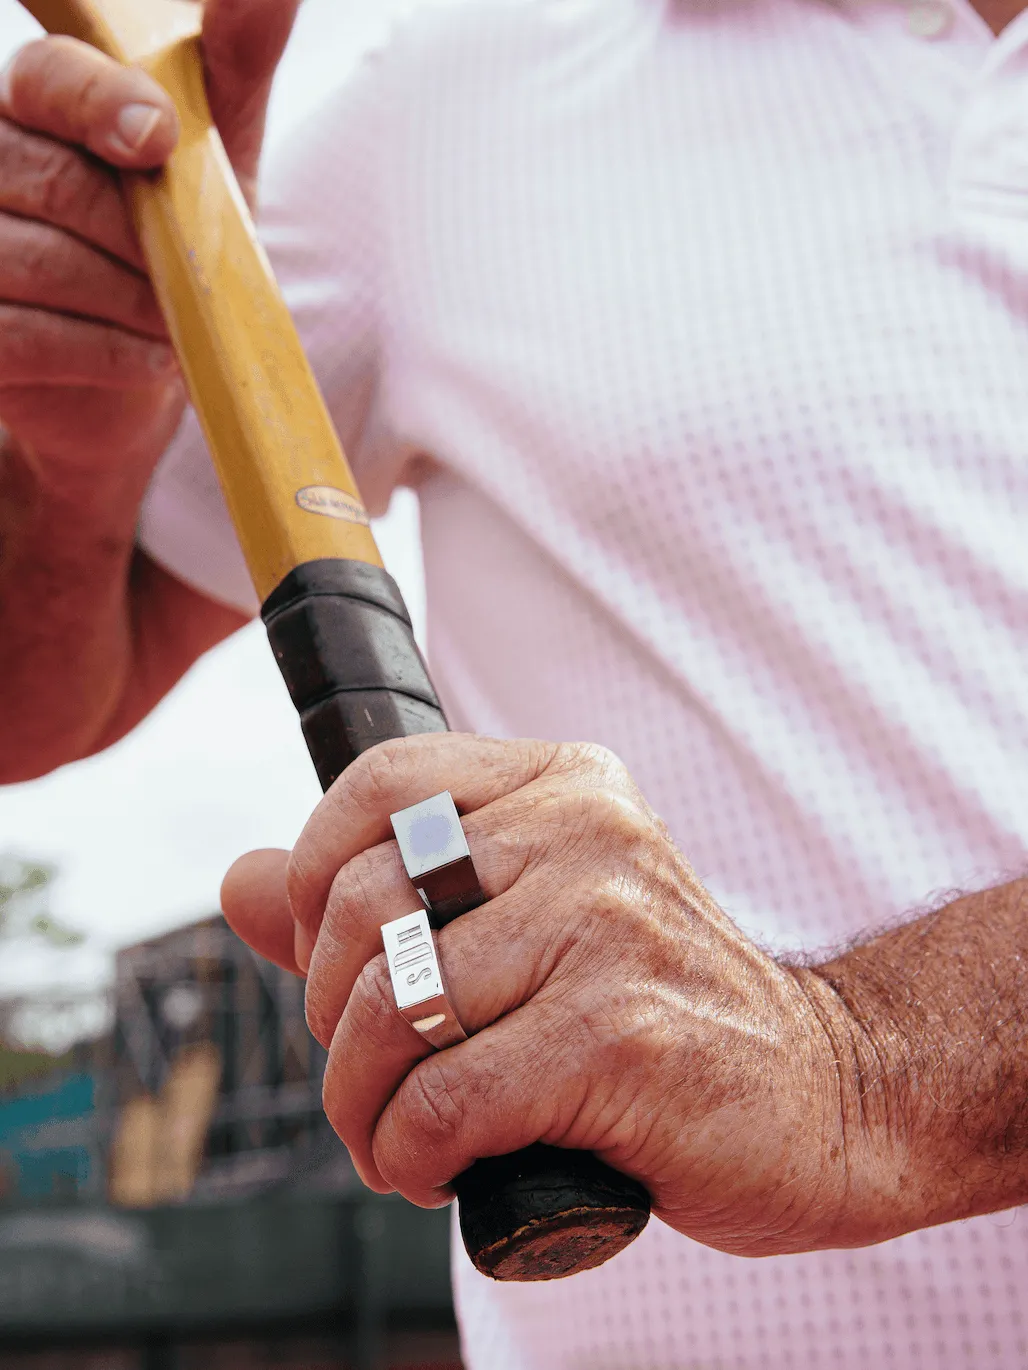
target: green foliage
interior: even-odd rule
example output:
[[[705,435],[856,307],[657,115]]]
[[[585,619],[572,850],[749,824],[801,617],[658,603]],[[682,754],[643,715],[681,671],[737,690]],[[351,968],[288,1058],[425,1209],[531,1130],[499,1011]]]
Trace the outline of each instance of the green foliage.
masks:
[[[80,945],[84,940],[84,935],[78,931],[67,927],[47,913],[40,913],[33,918],[31,924],[32,930],[42,936],[53,945],[64,946]]]
[[[60,1068],[70,1065],[72,1058],[68,1055],[56,1057],[40,1052],[17,1051],[0,1044],[0,1098],[5,1094],[18,1092],[19,1088],[32,1081],[44,1079]]]
[[[63,947],[78,945],[85,940],[83,934],[62,924],[45,907],[45,892],[57,873],[56,867],[7,855],[0,858],[0,937],[6,931],[18,931],[27,929],[54,946]],[[31,910],[26,909],[27,917],[21,920],[16,915],[25,905],[31,905]]]
[[[54,868],[41,863],[28,862],[16,857],[5,857],[0,860],[0,921],[2,921],[10,905],[20,897],[43,889],[50,883],[56,873]]]

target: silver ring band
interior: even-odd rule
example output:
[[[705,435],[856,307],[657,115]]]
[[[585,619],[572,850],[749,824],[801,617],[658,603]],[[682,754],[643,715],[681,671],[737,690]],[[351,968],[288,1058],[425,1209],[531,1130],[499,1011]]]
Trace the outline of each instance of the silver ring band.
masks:
[[[466,1040],[467,1036],[446,996],[433,933],[426,909],[419,910],[381,926],[382,935],[397,1010],[434,1049],[441,1050]]]

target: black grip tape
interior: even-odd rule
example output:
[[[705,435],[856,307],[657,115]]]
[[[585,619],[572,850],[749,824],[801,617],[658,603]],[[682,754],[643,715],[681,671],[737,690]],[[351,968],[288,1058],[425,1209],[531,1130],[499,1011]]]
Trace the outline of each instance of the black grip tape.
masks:
[[[295,569],[264,603],[262,613],[274,653],[299,717],[322,787],[326,790],[360,753],[387,739],[447,730],[446,719],[435,695],[397,584],[383,569],[355,561],[323,558]],[[650,1213],[650,1198],[643,1187],[589,1154],[536,1144],[512,1155],[480,1160],[455,1180],[463,1238],[472,1261],[481,1272],[496,1279],[519,1281],[553,1279],[597,1266],[629,1244],[644,1229]]]
[[[261,609],[273,651],[301,721],[302,728],[323,789],[327,789],[359,754],[384,740],[447,730],[446,720],[432,686],[398,587],[385,570],[358,561],[322,559],[299,566],[274,591]]]

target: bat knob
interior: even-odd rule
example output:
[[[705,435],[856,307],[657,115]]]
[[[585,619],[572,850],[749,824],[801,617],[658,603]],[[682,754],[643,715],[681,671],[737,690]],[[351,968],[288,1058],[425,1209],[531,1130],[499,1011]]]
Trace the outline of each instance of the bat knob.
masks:
[[[590,1153],[536,1144],[514,1154],[480,1160],[455,1180],[463,1241],[473,1264],[483,1274],[499,1281],[534,1281],[558,1279],[594,1268],[618,1254],[642,1232],[650,1216],[650,1198],[642,1184],[614,1170]]]

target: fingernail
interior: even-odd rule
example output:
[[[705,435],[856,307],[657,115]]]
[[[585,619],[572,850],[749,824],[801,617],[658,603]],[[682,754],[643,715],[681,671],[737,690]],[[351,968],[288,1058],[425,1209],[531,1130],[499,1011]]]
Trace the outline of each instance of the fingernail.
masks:
[[[117,116],[117,140],[130,152],[138,152],[143,148],[161,119],[161,111],[155,107],[147,104],[133,103],[123,107]]]

